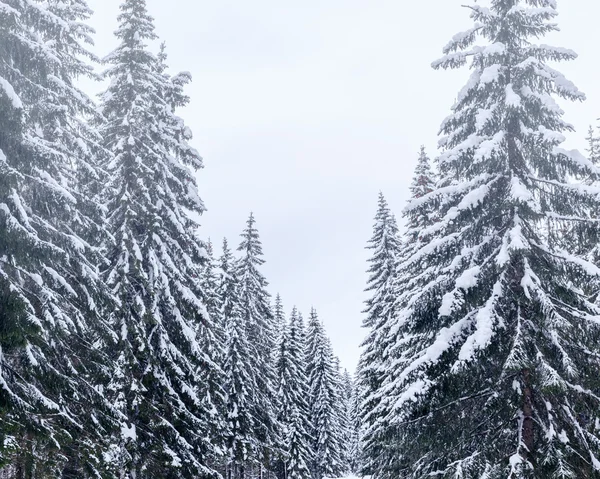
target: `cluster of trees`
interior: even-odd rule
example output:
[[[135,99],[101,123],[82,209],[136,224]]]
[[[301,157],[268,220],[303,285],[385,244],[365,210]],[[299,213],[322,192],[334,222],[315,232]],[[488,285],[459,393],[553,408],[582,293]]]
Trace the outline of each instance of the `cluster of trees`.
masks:
[[[453,37],[433,68],[457,68],[470,63],[471,77],[457,97],[450,116],[442,124],[441,152],[434,165],[422,150],[411,188],[412,197],[402,213],[407,229],[401,236],[394,216],[381,196],[373,237],[366,325],[368,331],[358,372],[360,444],[358,471],[376,478],[535,479],[600,477],[600,259],[598,255],[600,196],[600,139],[591,129],[589,157],[561,148],[566,132],[572,131],[555,99],[580,101],[586,97],[550,63],[574,59],[575,52],[535,42],[556,29],[556,0],[497,0],[469,6],[474,27]]]
[[[251,215],[235,257],[225,241],[221,258],[214,260],[210,243],[202,240],[192,218],[204,212],[194,174],[203,164],[198,152],[190,146],[191,132],[175,111],[189,102],[184,92],[190,74],[169,75],[164,45],[156,56],[148,47],[157,37],[144,0],[124,0],[119,17],[118,48],[104,60],[109,85],[97,104],[76,87],[79,77],[94,77],[95,58],[88,50],[93,31],[85,24],[91,13],[84,0],[0,0],[0,477],[9,479],[80,478],[141,479],[145,478],[254,477],[305,478],[343,475],[348,469],[354,436],[349,420],[354,398],[352,379],[341,371],[316,311],[312,310],[307,329],[295,308],[287,321],[279,297],[272,307],[267,282],[261,272],[262,250],[254,219]]]

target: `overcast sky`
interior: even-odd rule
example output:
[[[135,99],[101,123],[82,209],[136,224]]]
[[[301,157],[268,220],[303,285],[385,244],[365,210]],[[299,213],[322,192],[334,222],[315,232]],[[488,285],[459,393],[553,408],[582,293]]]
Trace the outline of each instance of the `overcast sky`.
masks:
[[[198,174],[200,191],[208,209],[202,220],[204,236],[219,244],[225,235],[235,246],[249,212],[254,211],[262,238],[267,262],[264,268],[272,293],[280,292],[288,311],[295,303],[306,316],[312,304],[317,308],[345,368],[355,369],[364,332],[361,328],[367,252],[363,249],[371,235],[378,191],[383,191],[396,214],[400,217],[420,145],[425,144],[432,156],[436,154],[438,128],[470,73],[465,69],[453,72],[433,71],[430,66],[453,35],[472,24],[460,0],[148,0],[149,10],[156,20],[157,33],[167,44],[172,71],[190,71],[195,81],[188,89],[192,105],[182,114],[196,135],[193,144],[205,158],[205,168]],[[597,0],[559,0],[561,31],[543,42],[574,49],[580,56],[578,60],[560,67],[589,97],[585,104],[564,104],[566,119],[577,127],[577,133],[569,137],[567,147],[584,149],[587,128],[600,114],[598,31],[600,4]],[[113,49],[119,0],[87,0],[96,13],[91,22],[97,31],[95,52],[102,57]]]

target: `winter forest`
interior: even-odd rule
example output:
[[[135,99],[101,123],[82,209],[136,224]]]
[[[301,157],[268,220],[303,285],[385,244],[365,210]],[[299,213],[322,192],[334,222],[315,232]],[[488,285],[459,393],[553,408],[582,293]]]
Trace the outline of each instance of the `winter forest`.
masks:
[[[557,0],[492,0],[466,6],[473,27],[451,38],[433,69],[469,69],[468,79],[441,126],[438,152],[420,150],[406,206],[395,215],[382,193],[378,199],[367,264],[364,336],[357,372],[344,370],[316,308],[302,312],[265,277],[259,218],[250,213],[238,237],[212,243],[197,220],[206,212],[196,175],[202,175],[203,161],[181,112],[191,99],[186,94],[190,73],[171,74],[167,52],[145,0],[122,0],[115,34],[119,47],[102,59],[91,52],[94,34],[87,0],[0,0],[0,479],[319,479],[357,476],[378,479],[600,479],[600,132],[593,126],[580,150],[565,149],[565,134],[588,126],[569,124],[559,103],[585,101],[585,94],[559,71],[561,62],[576,59],[576,52],[544,44],[544,36],[558,30]],[[84,94],[81,79],[105,80],[106,89],[98,98]]]

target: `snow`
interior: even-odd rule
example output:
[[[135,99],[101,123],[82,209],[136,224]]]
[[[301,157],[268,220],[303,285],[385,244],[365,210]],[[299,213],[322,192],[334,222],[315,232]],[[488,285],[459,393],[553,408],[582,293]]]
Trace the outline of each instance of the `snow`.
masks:
[[[125,424],[121,426],[121,437],[126,440],[129,439],[133,441],[137,441],[137,435],[135,423],[130,426],[126,424]]]
[[[482,25],[477,23],[471,28],[463,32],[460,32],[454,35],[449,43],[444,47],[443,52],[444,54],[448,54],[455,51],[459,48],[461,44],[468,41],[477,31],[481,29]]]
[[[64,277],[63,277],[54,269],[48,266],[43,267],[47,273],[52,277],[54,281],[62,287],[73,297],[77,297],[77,294]]]
[[[512,84],[508,84],[506,87],[506,105],[515,108],[520,106],[521,104],[521,98],[513,89],[513,88]]]
[[[482,73],[480,79],[480,88],[490,83],[498,81],[501,69],[501,65],[495,64],[485,68]]]
[[[476,117],[476,130],[479,134],[491,119],[496,109],[496,106],[485,109],[481,109],[477,112]]]
[[[36,171],[39,176],[43,181],[45,185],[49,186],[52,190],[59,194],[73,204],[77,203],[76,199],[65,187],[61,185],[45,170],[37,169]]]
[[[472,360],[476,351],[483,349],[489,344],[493,335],[493,331],[496,315],[494,309],[498,300],[503,294],[501,282],[497,281],[494,286],[492,295],[487,301],[484,307],[478,311],[475,318],[476,324],[476,331],[468,337],[461,349],[459,355],[459,360],[465,362]]]
[[[490,159],[496,151],[500,149],[505,136],[505,131],[498,131],[492,138],[482,141],[476,150],[474,158],[476,161],[480,161]]]
[[[21,100],[14,90],[12,86],[7,80],[0,76],[0,89],[4,91],[10,101],[15,109],[23,109],[23,105]]]
[[[518,177],[514,176],[511,181],[511,198],[516,201],[520,202],[527,203],[533,199],[533,196],[529,189],[524,185]]]

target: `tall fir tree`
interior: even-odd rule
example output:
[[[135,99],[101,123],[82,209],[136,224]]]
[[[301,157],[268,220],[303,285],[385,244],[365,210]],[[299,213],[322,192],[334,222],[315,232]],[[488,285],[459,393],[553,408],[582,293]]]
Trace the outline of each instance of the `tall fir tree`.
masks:
[[[370,444],[371,440],[367,432],[377,421],[375,414],[381,396],[385,369],[388,365],[385,342],[394,312],[394,307],[397,296],[397,265],[403,250],[396,220],[384,196],[380,192],[373,235],[367,248],[373,252],[369,262],[367,291],[373,295],[366,302],[364,326],[368,331],[367,336],[362,345],[362,350],[358,368],[358,389],[361,395],[359,402],[359,411],[362,427],[365,431],[365,441]],[[369,461],[365,458],[363,465],[365,475],[371,475]],[[379,441],[375,440],[372,444],[365,445],[365,449],[378,447]]]
[[[112,389],[125,417],[120,438],[121,454],[119,467],[131,477],[193,477],[214,475],[209,465],[217,454],[212,435],[218,431],[214,406],[206,403],[214,392],[206,389],[215,386],[199,381],[218,374],[216,362],[211,356],[214,326],[206,310],[199,280],[206,252],[194,234],[197,226],[188,216],[188,210],[201,215],[205,208],[199,197],[193,170],[203,167],[200,155],[187,143],[191,136],[182,119],[176,116],[175,109],[187,103],[180,77],[171,78],[165,72],[165,56],[158,58],[149,51],[147,43],[156,39],[152,18],[148,13],[145,0],[125,0],[121,6],[117,36],[121,44],[105,60],[110,65],[105,75],[112,82],[102,97],[102,112],[106,120],[101,129],[105,145],[113,154],[106,168],[112,177],[107,189],[109,229],[116,241],[107,254],[110,265],[105,274],[106,281],[118,299],[118,307],[112,316],[112,322],[119,335],[118,362]]]
[[[242,239],[238,249],[242,256],[238,259],[235,273],[239,283],[239,296],[241,312],[250,348],[250,360],[254,371],[258,372],[256,379],[256,389],[253,393],[252,412],[256,422],[255,432],[257,441],[260,446],[258,460],[259,476],[265,468],[270,468],[281,448],[282,442],[276,411],[277,410],[275,388],[276,377],[274,360],[275,332],[274,316],[270,306],[270,296],[267,290],[268,283],[259,268],[264,264],[262,245],[255,223],[254,215],[250,214],[245,229],[241,235]]]
[[[84,188],[100,178],[96,163],[102,152],[97,143],[98,136],[86,125],[85,117],[93,112],[93,102],[73,85],[78,76],[91,76],[91,69],[86,62],[92,57],[87,50],[91,29],[85,24],[90,12],[84,0],[36,2],[21,0],[1,0],[0,5],[0,109],[2,113],[0,139],[0,468],[9,463],[6,473],[21,477],[97,477],[105,473],[102,469],[103,438],[109,435],[113,413],[99,391],[106,364],[100,346],[111,338],[108,326],[102,319],[102,310],[109,297],[99,278],[96,266],[97,250],[87,240],[94,236],[102,236],[102,210]]]
[[[437,219],[422,232],[424,239],[403,265],[401,280],[404,285],[393,330],[402,333],[397,340],[402,346],[389,371],[385,405],[390,411],[380,425],[381,442],[388,453],[375,459],[375,477],[528,478],[596,477],[600,473],[598,419],[598,368],[599,310],[584,294],[585,285],[600,273],[597,267],[561,248],[573,222],[591,225],[590,214],[597,208],[594,188],[572,182],[572,178],[599,175],[594,165],[580,154],[560,148],[565,132],[571,130],[554,98],[581,100],[585,95],[546,62],[575,59],[571,50],[532,43],[534,39],[556,30],[556,0],[493,0],[489,8],[478,4],[469,6],[475,27],[453,38],[434,68],[457,68],[471,60],[472,75],[442,126],[444,152],[439,159],[440,179],[437,189],[408,206],[408,213],[422,207],[436,212]]]
[[[342,441],[343,433],[339,420],[339,384],[337,379],[334,359],[332,349],[316,311],[312,308],[308,324],[306,358],[309,389],[308,398],[309,402],[313,459],[311,466],[311,471],[313,479],[322,479],[326,477],[340,477],[345,473],[344,454]]]

